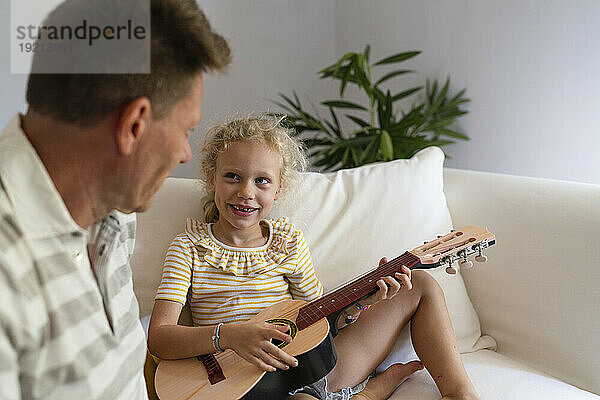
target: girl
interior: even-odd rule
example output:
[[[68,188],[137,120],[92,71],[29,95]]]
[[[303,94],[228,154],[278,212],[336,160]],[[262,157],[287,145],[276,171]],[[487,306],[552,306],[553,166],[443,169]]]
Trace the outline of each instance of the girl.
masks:
[[[307,245],[302,233],[286,219],[266,219],[273,205],[283,191],[292,188],[306,162],[300,146],[276,120],[261,116],[236,120],[210,129],[201,155],[203,178],[211,197],[205,208],[205,222],[188,220],[185,231],[176,237],[169,248],[149,327],[149,350],[161,359],[177,359],[231,349],[248,361],[265,370],[286,369],[297,365],[297,360],[270,342],[273,338],[290,343],[291,339],[285,332],[286,327],[246,321],[263,309],[280,301],[293,298],[311,301],[321,296],[323,289],[315,274]],[[386,277],[377,282],[379,289],[375,294],[344,310],[338,326],[341,330],[334,340],[338,356],[337,364],[327,377],[298,391],[300,397],[311,395],[321,399],[346,399],[353,396],[371,399],[386,399],[408,375],[425,366],[433,378],[444,399],[479,399],[461,361],[441,289],[429,274],[403,267],[404,273]],[[394,365],[380,375],[369,380],[369,376],[388,354],[402,327],[411,320],[413,346],[422,361]],[[179,326],[178,319],[190,288],[189,302],[195,327]],[[363,340],[370,336],[378,340]],[[217,329],[219,338],[214,340]]]

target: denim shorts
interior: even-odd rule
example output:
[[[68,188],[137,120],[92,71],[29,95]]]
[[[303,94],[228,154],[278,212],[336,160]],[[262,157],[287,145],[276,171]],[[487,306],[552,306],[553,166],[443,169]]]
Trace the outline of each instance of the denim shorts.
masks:
[[[353,387],[346,388],[334,393],[326,391],[327,383],[326,377],[321,378],[320,380],[314,383],[295,390],[289,393],[292,395],[298,393],[305,393],[313,396],[320,400],[347,400],[364,389],[368,382],[371,376],[368,376],[365,380]]]

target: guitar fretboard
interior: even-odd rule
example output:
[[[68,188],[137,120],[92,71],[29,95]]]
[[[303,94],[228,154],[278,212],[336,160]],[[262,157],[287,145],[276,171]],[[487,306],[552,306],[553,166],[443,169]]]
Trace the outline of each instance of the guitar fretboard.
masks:
[[[402,265],[412,268],[419,263],[419,259],[410,253],[405,251],[405,253],[381,266],[339,289],[326,295],[319,299],[312,302],[300,309],[296,322],[298,329],[301,330],[311,325],[317,321],[346,307],[378,289],[376,283],[381,277],[388,276],[393,276],[395,272],[401,272]]]

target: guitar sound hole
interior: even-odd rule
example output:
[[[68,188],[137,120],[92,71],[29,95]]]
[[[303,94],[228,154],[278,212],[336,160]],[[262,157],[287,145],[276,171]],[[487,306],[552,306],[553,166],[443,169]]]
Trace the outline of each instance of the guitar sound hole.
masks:
[[[296,336],[297,330],[295,324],[291,321],[284,319],[273,319],[271,320],[265,321],[280,326],[285,326],[286,328],[285,333],[292,337],[292,340]],[[287,343],[275,338],[272,338],[271,341],[274,345],[280,348],[286,347]]]
[[[271,341],[275,346],[282,347],[286,345],[287,343],[275,338],[272,338]],[[287,326],[287,330],[284,332],[289,335],[290,335],[291,330],[289,326]],[[280,324],[277,325],[285,326],[286,325]]]

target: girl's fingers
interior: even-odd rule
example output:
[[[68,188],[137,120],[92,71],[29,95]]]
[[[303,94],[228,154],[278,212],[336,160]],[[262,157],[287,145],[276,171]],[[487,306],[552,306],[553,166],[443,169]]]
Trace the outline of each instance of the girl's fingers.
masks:
[[[387,277],[382,278],[389,287],[388,286],[388,291],[387,295],[389,299],[393,297],[398,293],[401,288],[401,283],[397,280],[390,276],[385,276]]]
[[[406,289],[408,290],[412,289],[412,283],[409,276],[405,275],[407,274],[396,273],[395,276],[398,280],[402,289]]]
[[[276,368],[284,370],[288,370],[289,366],[268,352],[266,351],[262,351],[260,356],[263,362],[270,366],[272,368]]]
[[[263,346],[263,351],[273,358],[277,359],[275,367],[285,369],[289,366],[297,366],[298,363],[296,359],[282,350],[272,343],[271,339],[276,339],[283,342],[290,343],[292,340],[291,336],[286,333],[289,329],[289,326],[281,325],[270,324],[270,328],[265,339],[267,340],[266,346]]]
[[[379,279],[376,283],[379,288],[377,295],[379,301],[381,300],[385,300],[387,297],[388,287],[383,279]]]
[[[269,346],[264,350],[268,357],[269,357],[275,361],[271,364],[281,369],[289,369],[290,366],[294,367],[298,365],[298,361],[293,357],[282,350],[273,344],[269,344]]]
[[[255,355],[251,355],[249,359],[246,360],[255,365],[259,368],[265,371],[269,371],[274,372],[277,368],[267,363],[260,357]]]
[[[272,343],[268,342],[262,348],[258,348],[247,355],[249,356],[244,358],[264,371],[274,371],[277,369],[288,370],[290,366],[296,367],[298,363],[296,359],[275,346]]]
[[[412,276],[412,270],[404,265],[402,267],[402,271],[407,275],[409,280],[411,280]]]
[[[292,339],[287,333],[290,329],[287,325],[269,324],[266,334],[265,338],[268,340],[273,339],[277,339],[286,343],[290,343]]]

